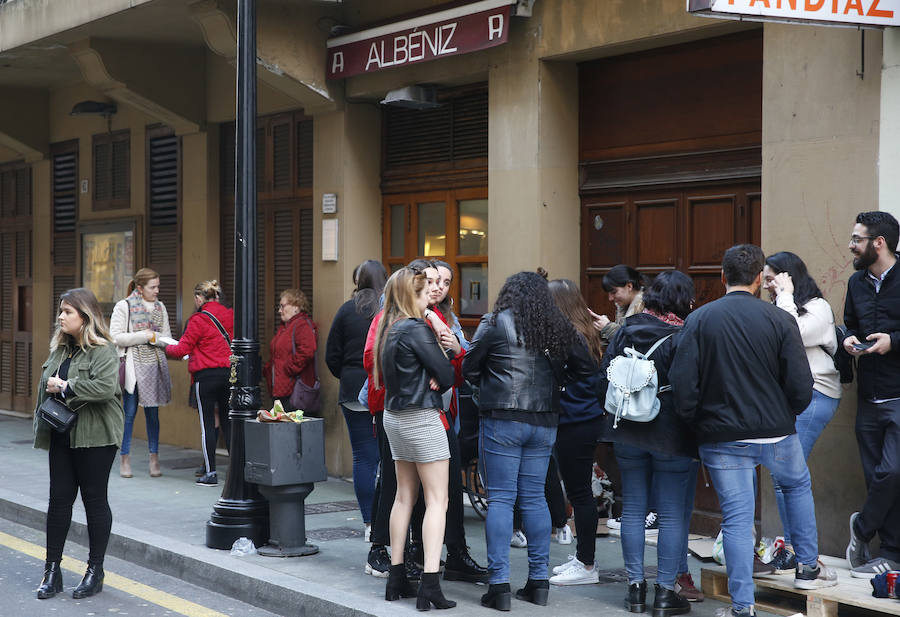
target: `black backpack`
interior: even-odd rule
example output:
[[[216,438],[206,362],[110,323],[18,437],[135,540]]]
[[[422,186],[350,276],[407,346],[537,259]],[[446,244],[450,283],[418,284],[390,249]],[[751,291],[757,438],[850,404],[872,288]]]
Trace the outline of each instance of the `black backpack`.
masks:
[[[837,343],[837,347],[834,354],[829,354],[833,359],[835,368],[839,373],[840,379],[840,383],[847,384],[853,382],[854,372],[854,357],[847,353],[843,346],[843,341],[848,335],[848,329],[843,325],[834,325]],[[825,347],[821,346],[824,351],[828,353]]]

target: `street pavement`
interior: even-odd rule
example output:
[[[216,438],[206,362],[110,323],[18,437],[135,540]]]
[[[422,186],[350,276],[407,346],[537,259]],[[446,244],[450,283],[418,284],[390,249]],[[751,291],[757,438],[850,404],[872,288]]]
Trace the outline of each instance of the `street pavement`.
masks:
[[[110,561],[109,570],[125,561],[279,615],[395,616],[417,614],[414,599],[384,602],[384,580],[365,575],[364,567],[369,545],[362,540],[363,524],[351,483],[335,477],[318,484],[307,500],[308,511],[306,525],[309,541],[321,548],[317,555],[294,558],[273,558],[257,555],[239,556],[205,547],[205,527],[221,489],[195,486],[194,470],[202,463],[199,451],[163,445],[159,448],[163,477],[149,478],[146,441],[134,440],[132,446],[133,479],[120,478],[116,462],[110,479],[109,494],[114,520],[108,555],[122,561]],[[28,541],[42,546],[49,483],[46,451],[32,449],[31,419],[0,413],[0,518],[31,529]],[[513,611],[519,615],[562,616],[630,615],[622,606],[626,586],[618,538],[597,538],[597,564],[603,580],[600,584],[552,588],[547,608],[514,600]],[[442,581],[444,592],[467,616],[496,615],[496,611],[481,607],[478,601],[486,586]],[[473,557],[480,563],[486,563],[483,523],[470,507],[466,507],[466,533]],[[83,507],[77,499],[66,554],[83,559],[87,538]],[[510,548],[513,588],[527,579],[527,551]],[[566,562],[575,545],[560,545],[551,541],[551,566]],[[0,573],[0,594],[20,596],[27,588]],[[723,603],[709,600],[692,605],[692,615],[711,617]],[[32,557],[27,560],[30,595],[40,579],[41,563]],[[233,617],[250,615],[244,608],[223,606],[214,610]],[[46,614],[53,599],[41,602],[34,599],[35,614]],[[694,580],[699,584],[701,561],[689,558]],[[655,566],[656,550],[648,545],[644,563]],[[67,594],[79,579],[75,573],[65,573]],[[219,457],[220,488],[227,468],[227,457]],[[137,609],[127,614],[138,615],[166,614]]]

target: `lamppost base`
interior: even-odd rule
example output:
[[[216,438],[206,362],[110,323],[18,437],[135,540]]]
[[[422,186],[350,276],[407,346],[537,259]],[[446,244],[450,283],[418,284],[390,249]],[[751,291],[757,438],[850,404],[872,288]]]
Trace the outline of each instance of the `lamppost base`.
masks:
[[[317,546],[309,544],[297,547],[282,547],[274,545],[266,545],[258,549],[258,554],[262,556],[273,557],[288,557],[307,556],[316,554],[320,551]]]
[[[216,504],[206,527],[206,547],[220,549],[230,549],[236,540],[242,537],[248,538],[257,546],[263,546],[269,539],[269,529],[268,514],[265,502],[253,501],[243,503],[220,499]]]

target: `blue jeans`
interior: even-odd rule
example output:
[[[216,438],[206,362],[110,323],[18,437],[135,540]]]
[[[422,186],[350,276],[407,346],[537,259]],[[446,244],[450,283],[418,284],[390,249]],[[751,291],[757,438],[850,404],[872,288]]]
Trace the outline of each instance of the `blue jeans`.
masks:
[[[809,456],[814,445],[826,426],[834,416],[840,399],[832,398],[813,389],[813,397],[808,407],[797,417],[795,426],[803,451],[804,459],[808,461]],[[778,512],[784,528],[785,544],[792,545],[791,530],[786,524],[787,516],[783,493],[773,476],[773,481]]]
[[[621,528],[621,540],[623,559],[629,583],[638,583],[644,580],[644,554],[645,538],[644,525],[653,485],[656,489],[654,497],[659,523],[657,584],[672,591],[679,566],[683,563],[682,552],[687,534],[685,526],[685,503],[688,484],[697,477],[690,474],[696,469],[691,458],[654,452],[621,443],[615,443],[614,450],[621,474],[623,497]]]
[[[368,411],[354,411],[349,409],[342,404],[341,408],[346,422],[350,439],[353,457],[353,479],[355,492],[364,523],[371,523],[371,518],[377,471],[380,458],[378,443],[374,430],[373,419]]]
[[[760,444],[729,442],[702,444],[699,448],[702,461],[709,471],[717,493],[723,517],[722,527],[729,591],[734,609],[739,611],[754,604],[754,584],[752,579],[754,547],[754,488],[755,468],[759,463],[766,467],[781,487],[785,501],[787,519],[785,523],[794,533],[792,540],[798,562],[815,567],[818,556],[816,519],[809,474],[800,441],[795,433],[776,443]]]
[[[548,580],[551,526],[550,515],[544,495],[545,480],[550,456],[556,437],[556,427],[543,427],[515,421],[483,417],[480,422],[479,461],[489,504],[485,526],[489,580],[490,584],[508,583],[510,539],[513,529],[513,506],[518,500],[528,541],[529,580]]]
[[[688,543],[690,531],[690,525],[693,512],[698,473],[700,466],[700,461],[692,459],[688,482],[685,487],[684,500],[684,533],[677,573],[680,574],[690,572],[688,562]]]
[[[130,394],[123,389],[122,393],[123,397],[124,418],[125,418],[123,439],[120,454],[129,455],[134,422],[136,417],[138,402],[138,388],[136,384],[134,393]],[[157,454],[159,445],[159,434],[160,426],[158,412],[158,407],[144,407],[145,421],[150,453]]]

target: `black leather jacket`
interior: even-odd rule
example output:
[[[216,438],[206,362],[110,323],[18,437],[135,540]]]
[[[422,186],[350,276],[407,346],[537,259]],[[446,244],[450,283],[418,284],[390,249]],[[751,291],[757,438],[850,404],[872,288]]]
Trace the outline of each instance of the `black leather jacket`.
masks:
[[[478,405],[481,411],[510,409],[534,412],[555,412],[558,408],[559,383],[569,380],[590,378],[596,370],[596,366],[567,365],[565,359],[554,359],[552,363],[548,356],[532,354],[518,341],[512,312],[508,308],[497,315],[495,324],[491,324],[491,313],[483,317],[462,363],[463,376],[475,387],[479,389]]]
[[[448,358],[444,356],[430,327],[420,319],[401,319],[392,325],[388,331],[382,349],[381,355],[386,392],[384,409],[395,411],[422,408],[442,408],[442,399],[441,394],[453,385],[455,378],[454,369]],[[429,383],[432,377],[441,386],[439,391],[431,390]]]

